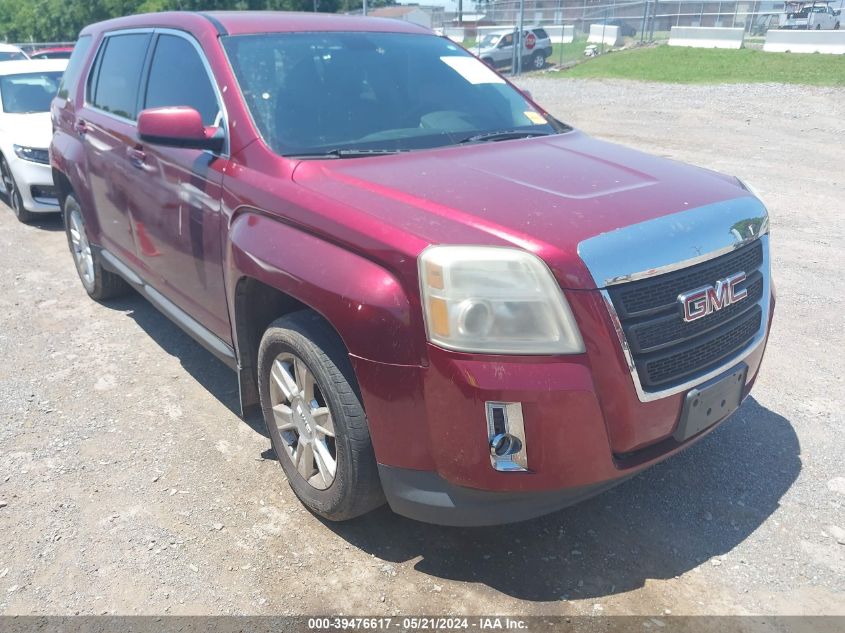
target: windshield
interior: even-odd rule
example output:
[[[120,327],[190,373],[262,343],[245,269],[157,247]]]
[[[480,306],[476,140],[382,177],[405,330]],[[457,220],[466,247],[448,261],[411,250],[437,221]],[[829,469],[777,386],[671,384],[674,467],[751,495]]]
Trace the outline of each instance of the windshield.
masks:
[[[0,62],[5,61],[10,61],[25,60],[28,58],[22,52],[18,51],[2,51],[0,54]]]
[[[254,121],[268,146],[282,155],[318,154],[336,151],[400,151],[429,148],[471,141],[478,135],[500,132],[529,135],[549,134],[569,129],[537,112],[522,95],[480,61],[446,39],[428,35],[359,32],[353,33],[291,33],[231,36],[223,38],[225,48]]]
[[[25,113],[48,112],[50,107],[51,100],[56,94],[62,75],[61,71],[20,74],[0,76],[0,96],[4,113]]]

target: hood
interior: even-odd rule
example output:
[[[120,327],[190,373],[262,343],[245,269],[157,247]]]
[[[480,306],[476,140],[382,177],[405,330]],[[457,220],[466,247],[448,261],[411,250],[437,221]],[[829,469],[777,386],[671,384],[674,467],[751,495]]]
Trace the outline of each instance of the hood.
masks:
[[[517,245],[543,258],[566,288],[595,288],[595,283],[577,253],[579,243],[588,238],[655,218],[725,200],[750,195],[732,178],[591,138],[577,131],[552,136],[462,146],[368,158],[303,161],[294,170],[295,182],[367,214],[396,237],[411,234],[424,244],[450,243],[457,244]]]
[[[39,113],[15,114],[3,113],[0,122],[0,131],[6,140],[14,144],[41,149],[48,149],[52,138],[52,131],[51,116],[49,112],[37,112]]]

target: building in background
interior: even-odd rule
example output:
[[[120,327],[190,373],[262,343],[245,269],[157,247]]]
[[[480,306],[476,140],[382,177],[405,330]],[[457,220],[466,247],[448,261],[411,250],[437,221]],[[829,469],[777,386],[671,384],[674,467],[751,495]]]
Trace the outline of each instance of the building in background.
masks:
[[[445,14],[445,7],[441,6],[425,6],[413,4],[380,7],[369,11],[368,15],[374,17],[391,18],[413,23],[432,29],[443,27]]]

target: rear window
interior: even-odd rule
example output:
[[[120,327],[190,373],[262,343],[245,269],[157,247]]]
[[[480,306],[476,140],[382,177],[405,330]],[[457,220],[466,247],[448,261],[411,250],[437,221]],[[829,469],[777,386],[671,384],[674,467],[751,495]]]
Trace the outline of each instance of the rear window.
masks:
[[[5,61],[11,61],[24,60],[28,58],[21,52],[15,51],[2,51],[0,54],[0,62]]]
[[[549,36],[545,30],[541,28],[537,28],[532,30],[538,39],[548,39]]]
[[[92,36],[84,36],[79,38],[75,46],[71,55],[59,88],[58,95],[60,98],[67,99],[70,94],[75,94],[79,79],[87,54],[90,49],[92,42]]]
[[[130,34],[109,36],[103,44],[98,61],[94,68],[89,86],[88,99],[92,106],[133,121],[137,115],[137,101],[139,84],[147,50],[151,37],[150,33],[134,33]]]

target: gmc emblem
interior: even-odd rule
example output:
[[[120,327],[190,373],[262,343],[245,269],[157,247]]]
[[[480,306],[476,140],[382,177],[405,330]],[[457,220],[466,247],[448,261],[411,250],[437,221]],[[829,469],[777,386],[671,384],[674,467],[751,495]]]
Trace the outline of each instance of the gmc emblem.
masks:
[[[679,295],[677,300],[681,303],[683,310],[683,321],[692,322],[740,301],[747,297],[747,290],[736,288],[739,284],[746,280],[746,272],[739,272],[717,281],[714,286],[705,286]]]

